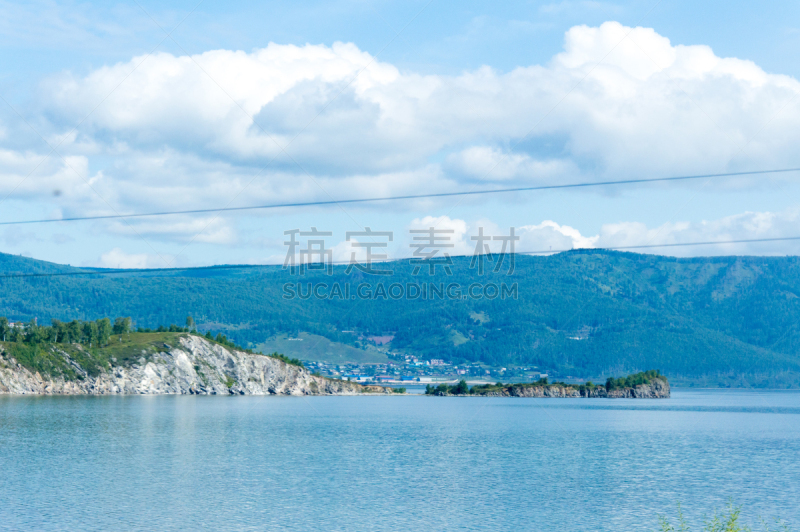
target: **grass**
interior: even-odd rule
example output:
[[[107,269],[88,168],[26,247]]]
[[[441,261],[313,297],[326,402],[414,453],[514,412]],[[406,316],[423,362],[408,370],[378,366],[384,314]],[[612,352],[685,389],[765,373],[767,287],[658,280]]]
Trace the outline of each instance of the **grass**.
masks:
[[[172,347],[180,346],[179,339],[188,333],[172,333],[168,332],[138,333],[111,336],[107,346],[91,348],[77,344],[61,344],[43,343],[34,345],[17,342],[0,342],[0,346],[6,359],[13,358],[26,369],[51,377],[62,377],[68,380],[79,378],[79,374],[60,352],[65,352],[93,378],[113,366],[129,367],[143,359],[150,360],[154,354],[166,350],[165,345]]]
[[[458,346],[467,343],[469,339],[459,332],[453,329],[454,330],[450,330],[449,336],[449,340],[453,343],[453,346]]]
[[[277,335],[256,346],[257,350],[263,353],[279,352],[290,358],[296,358],[301,360],[341,365],[350,363],[357,364],[386,364],[391,360],[384,354],[371,347],[360,349],[344,344],[333,342],[321,336],[305,333],[300,333],[296,340],[289,339],[288,335]]]
[[[47,376],[60,377],[70,380],[78,379],[78,375],[72,366],[67,363],[63,356],[50,346],[29,345],[21,343],[9,342],[0,342],[0,347],[2,350],[5,359],[13,358],[21,365],[32,372]],[[4,360],[3,364],[5,367],[6,363]]]
[[[752,532],[756,530],[743,520],[741,514],[742,508],[730,501],[722,512],[715,510],[711,517],[705,518],[700,532]],[[659,524],[658,532],[691,532],[692,528],[687,523],[680,504],[677,504],[677,516],[672,522],[664,515],[658,516]],[[790,532],[791,530],[785,522],[779,520],[775,521],[775,528],[771,528],[762,518],[759,529],[764,532]]]

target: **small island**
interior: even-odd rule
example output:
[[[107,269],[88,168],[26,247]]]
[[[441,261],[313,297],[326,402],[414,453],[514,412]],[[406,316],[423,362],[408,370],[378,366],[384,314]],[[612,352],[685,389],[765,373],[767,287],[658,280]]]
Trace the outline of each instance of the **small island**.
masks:
[[[609,377],[604,385],[597,385],[590,382],[578,385],[557,382],[549,383],[547,377],[532,383],[502,384],[504,383],[477,385],[470,388],[464,379],[454,385],[441,384],[437,386],[428,385],[424,394],[435,396],[473,396],[496,397],[542,397],[565,398],[573,397],[596,398],[670,398],[670,388],[667,378],[656,369],[633,374],[620,378]]]

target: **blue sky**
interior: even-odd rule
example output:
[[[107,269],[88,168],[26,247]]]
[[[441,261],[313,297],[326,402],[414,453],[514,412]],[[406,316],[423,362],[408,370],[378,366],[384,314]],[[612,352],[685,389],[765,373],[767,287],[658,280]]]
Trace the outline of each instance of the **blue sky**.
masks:
[[[138,3],[0,2],[0,200],[0,221],[316,200],[797,167],[800,78],[800,7],[797,3],[687,2],[432,2],[144,2]],[[122,222],[84,222],[0,227],[0,251],[79,265],[156,267],[241,262],[284,262],[284,230],[317,228],[334,232],[329,244],[342,261],[351,255],[344,233],[368,228],[395,232],[390,256],[410,255],[408,228],[434,226],[453,230],[456,252],[469,252],[478,226],[497,233],[519,227],[524,250],[800,236],[797,173],[677,184],[275,211],[255,214],[180,216]],[[797,254],[796,243],[663,248],[669,254]]]

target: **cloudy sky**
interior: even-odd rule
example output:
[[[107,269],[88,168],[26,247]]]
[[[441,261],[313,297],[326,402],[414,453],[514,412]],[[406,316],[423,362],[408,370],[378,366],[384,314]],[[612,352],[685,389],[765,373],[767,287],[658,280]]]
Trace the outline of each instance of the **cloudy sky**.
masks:
[[[451,2],[447,1],[195,2],[0,2],[0,222],[217,208],[792,168],[800,167],[800,25],[800,5],[794,2],[572,1]],[[523,251],[800,236],[800,172],[666,183],[193,215],[0,226],[0,251],[58,262],[89,266],[154,267],[241,263],[283,263],[289,230],[332,232],[325,240],[338,261],[348,259],[361,235],[346,241],[347,232],[393,231],[393,238],[382,252],[397,258],[412,255],[410,228],[451,229],[451,253],[472,253],[474,234],[501,235],[515,227]],[[786,255],[800,252],[798,241],[658,248],[650,251],[681,256],[729,254]]]

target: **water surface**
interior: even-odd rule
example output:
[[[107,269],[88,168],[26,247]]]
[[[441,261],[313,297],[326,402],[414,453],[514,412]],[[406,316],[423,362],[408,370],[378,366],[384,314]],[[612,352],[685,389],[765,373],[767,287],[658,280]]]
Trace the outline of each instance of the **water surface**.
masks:
[[[678,391],[668,400],[387,397],[0,397],[0,528],[35,530],[176,530],[199,529],[256,530],[519,530],[610,531],[655,529],[657,513],[671,512],[679,500],[694,518],[732,498],[746,506],[750,518],[780,516],[798,526],[800,521],[800,392]]]

